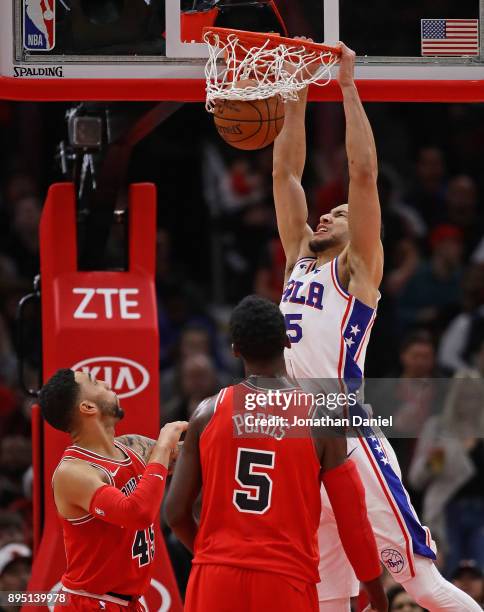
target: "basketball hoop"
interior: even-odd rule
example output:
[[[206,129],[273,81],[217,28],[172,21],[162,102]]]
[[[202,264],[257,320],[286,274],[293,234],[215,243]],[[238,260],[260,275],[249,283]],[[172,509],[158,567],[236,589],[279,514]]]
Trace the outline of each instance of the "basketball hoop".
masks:
[[[285,100],[297,100],[298,92],[313,83],[321,87],[327,85],[331,79],[330,69],[338,61],[340,53],[339,47],[282,37],[277,34],[249,32],[217,27],[206,27],[203,38],[208,46],[209,58],[205,67],[206,87],[206,107],[209,112],[213,112],[216,102],[222,100],[238,100],[242,101],[266,99],[278,94]],[[224,60],[225,66],[220,66],[220,60]]]

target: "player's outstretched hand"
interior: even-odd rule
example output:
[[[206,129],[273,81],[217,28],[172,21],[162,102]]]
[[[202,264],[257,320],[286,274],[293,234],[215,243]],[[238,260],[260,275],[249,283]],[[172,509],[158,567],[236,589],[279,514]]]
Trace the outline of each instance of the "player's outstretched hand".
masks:
[[[165,467],[169,468],[170,459],[175,458],[178,451],[178,446],[182,433],[186,431],[188,427],[188,422],[184,421],[174,421],[176,422],[167,423],[161,430],[158,439],[153,448],[149,461],[162,463]]]
[[[339,64],[338,82],[342,88],[354,85],[354,68],[356,55],[354,51],[347,47],[344,43],[340,42],[339,44],[341,48],[341,54]]]
[[[380,577],[370,581],[363,583],[366,591],[370,600],[370,607],[367,609],[376,612],[388,612],[388,600],[384,590],[382,582]]]
[[[166,424],[161,430],[158,439],[157,444],[165,448],[167,448],[173,453],[177,452],[178,443],[183,432],[187,430],[188,426],[188,422],[184,421],[174,421]]]

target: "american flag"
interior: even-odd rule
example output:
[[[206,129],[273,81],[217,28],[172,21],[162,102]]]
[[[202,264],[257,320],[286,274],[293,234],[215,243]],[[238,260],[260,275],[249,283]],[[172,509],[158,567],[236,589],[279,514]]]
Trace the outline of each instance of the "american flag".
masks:
[[[475,56],[479,55],[479,19],[422,19],[421,24],[422,46],[421,48],[422,56]]]

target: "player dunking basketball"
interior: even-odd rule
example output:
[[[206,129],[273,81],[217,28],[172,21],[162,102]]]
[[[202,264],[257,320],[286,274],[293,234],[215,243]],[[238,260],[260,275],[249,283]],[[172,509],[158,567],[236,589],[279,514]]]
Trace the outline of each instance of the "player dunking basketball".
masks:
[[[322,217],[314,232],[307,224],[307,204],[301,182],[305,161],[305,114],[307,91],[302,92],[298,102],[287,102],[284,127],[274,146],[274,191],[278,228],[286,256],[286,282],[280,306],[285,318],[291,348],[285,352],[288,374],[303,383],[302,379],[324,379],[339,384],[351,383],[355,389],[363,378],[365,354],[375,316],[383,270],[383,252],[380,238],[381,218],[377,186],[377,159],[373,135],[354,82],[354,53],[343,44],[338,79],[342,91],[346,125],[346,144],[349,168],[349,200]],[[428,530],[420,524],[402,482],[397,459],[387,440],[378,432],[348,439],[348,450],[358,467],[365,489],[369,516],[376,538],[382,562],[418,603],[432,612],[445,611],[459,612],[480,609],[472,599],[443,579],[434,565],[434,547]],[[323,488],[323,507],[319,539],[321,559],[319,595],[321,611],[342,612],[349,610],[349,597],[358,594],[358,584],[341,547],[332,510]]]
[[[263,395],[260,411],[264,414],[265,399],[274,388],[288,395],[295,408],[298,391],[287,383],[283,352],[287,341],[284,320],[276,304],[255,296],[249,296],[234,309],[230,324],[234,353],[243,359],[247,378],[244,382],[221,390],[218,395],[203,402],[192,418],[166,500],[166,516],[177,537],[194,553],[193,566],[188,585],[185,606],[185,612],[317,612],[318,553],[317,534],[321,507],[320,498],[321,477],[332,503],[344,548],[360,579],[364,581],[375,610],[387,611],[387,602],[378,576],[381,571],[373,534],[367,520],[363,489],[353,462],[347,459],[345,437],[312,438],[309,428],[300,437],[289,437],[285,425],[265,428],[254,437],[249,412],[244,411],[246,400],[258,393]],[[193,516],[193,506],[203,488],[200,522],[198,526]],[[307,416],[307,406],[301,409]]]
[[[55,501],[63,528],[67,567],[61,581],[65,592],[70,593],[68,610],[145,610],[139,599],[150,586],[155,548],[153,523],[157,516],[163,496],[170,456],[175,452],[181,433],[188,427],[186,422],[169,423],[161,431],[157,442],[141,436],[114,437],[115,424],[124,416],[116,395],[103,381],[97,381],[88,374],[61,368],[52,376],[40,391],[40,404],[43,416],[50,425],[71,435],[73,444],[66,449],[54,474],[52,482]],[[68,608],[59,605],[60,610]]]

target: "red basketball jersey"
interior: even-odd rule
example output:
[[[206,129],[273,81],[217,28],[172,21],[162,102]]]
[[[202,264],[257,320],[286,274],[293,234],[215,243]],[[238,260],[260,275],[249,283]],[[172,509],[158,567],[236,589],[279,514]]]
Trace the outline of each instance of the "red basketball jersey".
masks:
[[[319,583],[318,565],[319,557],[317,537],[321,509],[320,490],[320,464],[311,436],[291,438],[264,434],[260,438],[234,436],[234,413],[242,414],[240,403],[245,401],[246,393],[263,392],[246,381],[241,384],[223,389],[218,395],[213,416],[200,437],[200,455],[203,485],[202,507],[199,530],[195,542],[193,564],[220,564],[278,573],[310,583]]]
[[[97,594],[103,594],[111,592],[135,596],[144,594],[149,586],[152,574],[152,563],[155,552],[155,541],[153,527],[137,531],[124,528],[102,521],[93,514],[88,514],[75,519],[67,519],[60,517],[63,530],[67,564],[66,570],[61,580],[62,584],[69,589]],[[64,451],[61,462],[75,459],[85,461],[97,469],[107,477],[107,482],[119,489],[126,495],[130,495],[135,489],[145,469],[145,463],[139,455],[119,442],[114,443],[124,454],[126,459],[120,460],[110,459],[76,446],[69,447]]]

